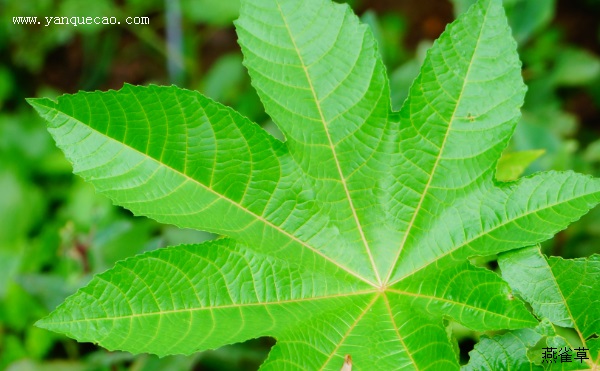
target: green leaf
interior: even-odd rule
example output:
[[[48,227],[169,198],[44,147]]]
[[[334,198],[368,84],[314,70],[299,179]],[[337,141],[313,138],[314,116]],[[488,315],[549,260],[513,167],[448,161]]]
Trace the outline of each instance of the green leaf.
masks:
[[[84,334],[82,340],[99,343],[110,349],[120,348],[126,343],[129,351],[161,354],[192,353],[200,348],[211,348],[256,337],[290,332],[326,307],[341,320],[352,321],[355,314],[350,310],[353,305],[366,305],[376,296],[372,293],[361,294],[365,289],[359,284],[345,284],[347,276],[344,271],[334,271],[330,273],[318,266],[322,261],[317,261],[312,265],[302,265],[255,252],[229,239],[220,239],[200,245],[187,245],[154,251],[119,263],[112,269],[93,278],[96,284],[90,284],[56,310],[55,320],[42,322],[43,327],[55,330],[61,327],[68,336],[79,337]],[[348,306],[347,316],[338,313],[340,307]],[[84,320],[72,321],[71,315],[79,316]],[[269,280],[262,279],[265,272],[269,272]],[[101,298],[110,299],[111,304],[103,302]],[[322,300],[312,300],[307,296],[313,296]],[[205,329],[198,332],[198,325]]]
[[[556,66],[552,76],[555,84],[562,86],[579,86],[593,83],[600,75],[600,59],[593,54],[581,49],[573,48],[565,48],[557,57]]]
[[[579,344],[571,344],[573,348],[582,346],[588,349],[589,365],[591,369],[594,361],[597,367],[600,362],[600,356],[595,348],[595,340],[600,334],[600,255],[594,255],[588,258],[568,260],[557,257],[544,257],[538,248],[532,247],[502,254],[499,259],[503,277],[517,293],[530,303],[536,315],[541,318],[545,318],[557,326],[574,328],[579,338]],[[592,341],[592,345],[588,345],[588,341]]]
[[[520,44],[527,42],[536,32],[542,29],[550,23],[554,17],[556,5],[556,0],[535,1],[521,0],[502,0],[506,10],[510,26],[513,31],[513,35]],[[456,14],[462,14],[470,5],[475,3],[477,0],[452,0]]]
[[[460,369],[464,371],[487,370],[496,370],[519,371],[532,370],[540,371],[544,368],[535,365],[530,362],[527,353],[527,349],[534,346],[542,337],[538,332],[532,329],[522,329],[491,337],[484,336],[475,346],[474,350],[469,353],[470,361],[467,365]]]
[[[388,79],[371,32],[347,7],[324,0],[245,0],[236,24],[246,66],[266,110],[287,138],[282,143],[238,113],[195,92],[172,87],[125,87],[118,91],[70,94],[56,100],[34,99],[29,101],[47,121],[51,134],[79,174],[117,204],[162,222],[220,234],[228,237],[199,245],[180,246],[155,251],[121,262],[67,300],[39,325],[84,341],[96,342],[107,348],[160,354],[191,353],[261,336],[273,336],[278,340],[262,369],[284,370],[341,369],[345,359],[352,360],[352,369],[459,370],[458,358],[444,324],[447,317],[469,328],[484,331],[535,327],[537,321],[497,274],[469,263],[469,258],[496,254],[547,240],[600,202],[600,180],[572,173],[543,173],[510,183],[497,183],[494,177],[496,165],[513,132],[525,92],[516,49],[499,0],[482,0],[450,26],[429,52],[400,112],[391,111]]]
[[[546,350],[542,349],[543,351],[538,359],[539,363],[547,370],[556,371],[572,371],[593,370],[597,367],[594,367],[593,363],[588,363],[583,359],[577,358],[578,352],[573,350],[573,348],[566,339],[560,336],[552,336],[547,338]],[[554,362],[547,360],[544,363],[543,354],[544,350],[548,357],[548,347],[554,348],[554,354],[556,358]]]
[[[503,182],[513,181],[519,178],[532,163],[546,152],[543,150],[527,150],[525,151],[521,151],[506,153],[504,153],[498,162],[497,166],[496,179]]]

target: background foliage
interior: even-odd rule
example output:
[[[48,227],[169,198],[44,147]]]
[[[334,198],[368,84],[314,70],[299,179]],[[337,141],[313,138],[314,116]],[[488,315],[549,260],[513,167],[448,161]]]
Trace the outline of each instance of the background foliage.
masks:
[[[100,0],[85,3],[77,0],[0,1],[0,369],[21,370],[117,370],[124,369],[163,370],[223,370],[256,369],[274,342],[268,338],[187,357],[132,356],[122,352],[108,352],[31,326],[65,298],[87,282],[93,274],[104,271],[118,260],[141,252],[184,242],[199,242],[213,236],[163,225],[144,218],[134,218],[125,210],[116,207],[71,173],[70,166],[53,144],[40,118],[25,104],[24,97],[51,96],[85,90],[120,88],[122,84],[173,83],[197,90],[240,111],[269,130],[275,130],[249,84],[231,23],[237,12],[237,1],[182,0],[178,1]],[[555,1],[504,0],[515,36],[519,42],[525,80],[529,88],[523,114],[509,151],[545,149],[544,154],[527,152],[533,162],[525,172],[571,169],[600,177],[600,4],[597,0]],[[392,82],[394,108],[400,106],[430,44],[458,12],[463,12],[472,0],[456,0],[452,2],[363,0],[349,2],[374,30]],[[545,253],[570,258],[583,257],[600,252],[600,208],[596,210],[543,246]],[[62,16],[150,16],[150,26],[28,26],[12,24],[12,16]],[[457,328],[463,362],[477,339],[470,333]]]

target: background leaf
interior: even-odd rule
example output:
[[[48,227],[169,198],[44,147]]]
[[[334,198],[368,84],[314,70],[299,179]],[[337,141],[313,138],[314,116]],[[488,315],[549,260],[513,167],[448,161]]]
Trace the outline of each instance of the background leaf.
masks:
[[[542,318],[546,318],[557,326],[574,328],[578,335],[579,344],[572,344],[572,348],[582,346],[593,352],[588,353],[588,365],[592,368],[593,362],[597,365],[600,360],[595,348],[595,339],[600,333],[600,256],[596,255],[586,259],[567,260],[557,257],[544,257],[537,248],[532,247],[502,254],[499,260],[499,264],[502,270],[503,278],[527,301],[532,305],[535,314]],[[592,345],[588,345],[587,341],[592,341]]]
[[[546,152],[543,150],[531,150],[529,151],[523,151],[508,153],[504,153],[498,162],[497,166],[496,179],[504,182],[513,181],[520,177],[531,164]]]
[[[534,346],[542,337],[538,332],[532,329],[522,329],[491,337],[484,336],[470,353],[470,362],[460,369],[465,371],[484,370],[493,370],[522,371],[529,370],[542,371],[543,367],[532,364],[527,355],[527,349]]]

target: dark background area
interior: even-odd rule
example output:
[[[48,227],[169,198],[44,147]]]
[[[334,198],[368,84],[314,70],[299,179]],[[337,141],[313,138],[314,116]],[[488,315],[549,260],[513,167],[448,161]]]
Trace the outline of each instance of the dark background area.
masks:
[[[114,206],[71,173],[71,168],[47,133],[42,121],[25,102],[25,97],[52,97],[81,90],[119,89],[124,84],[173,84],[200,91],[218,101],[231,106],[269,130],[274,124],[269,121],[241,63],[242,59],[232,22],[237,12],[237,0],[96,0],[90,3],[78,0],[0,0],[0,370],[256,370],[275,341],[266,337],[189,357],[177,356],[163,358],[108,351],[33,327],[34,323],[89,280],[92,275],[110,268],[116,261],[145,251],[181,243],[199,242],[214,237],[209,234],[162,225],[148,219],[132,217],[128,211]],[[600,1],[596,0],[504,0],[523,62],[523,75],[529,89],[521,121],[507,152],[545,150],[525,172],[548,170],[574,170],[600,177]],[[473,0],[349,0],[358,15],[373,28],[392,83],[393,107],[398,110],[427,50],[444,29]],[[600,253],[600,210],[596,210],[543,246],[545,253],[572,258]],[[115,16],[121,21],[128,16],[148,16],[150,25],[33,25],[12,24],[15,16]],[[461,345],[461,361],[465,362],[479,335],[457,328],[454,334]]]

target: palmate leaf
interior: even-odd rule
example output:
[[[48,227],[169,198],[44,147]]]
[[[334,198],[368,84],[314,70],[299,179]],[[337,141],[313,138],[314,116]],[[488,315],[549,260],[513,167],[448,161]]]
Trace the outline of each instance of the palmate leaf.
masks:
[[[460,366],[444,322],[448,317],[476,331],[536,327],[536,320],[497,274],[469,263],[471,256],[495,254],[544,241],[577,219],[600,201],[600,180],[572,173],[544,173],[505,184],[494,181],[496,164],[513,131],[525,93],[518,56],[499,0],[481,0],[447,29],[429,53],[401,111],[391,112],[388,81],[371,32],[344,6],[325,0],[246,0],[236,25],[247,67],[266,110],[288,138],[280,143],[241,115],[195,92],[172,87],[125,87],[119,91],[65,95],[56,101],[37,99],[29,101],[46,120],[57,143],[73,163],[76,172],[119,205],[162,222],[219,233],[228,237],[200,245],[179,246],[155,251],[119,263],[112,269],[96,277],[38,325],[113,349],[160,354],[191,353],[265,335],[278,339],[262,369],[284,370],[341,369],[348,354],[354,370],[457,370]]]

